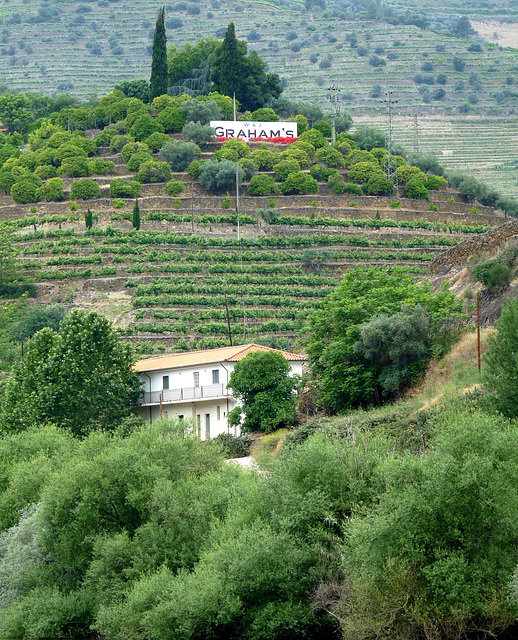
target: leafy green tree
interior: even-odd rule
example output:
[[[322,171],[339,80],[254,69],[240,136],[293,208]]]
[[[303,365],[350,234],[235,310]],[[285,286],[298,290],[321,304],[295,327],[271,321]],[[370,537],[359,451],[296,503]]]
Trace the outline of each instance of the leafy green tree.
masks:
[[[166,107],[166,108],[158,113],[157,120],[163,127],[165,132],[170,133],[181,131],[186,119],[185,112],[181,107],[170,107]]]
[[[223,116],[221,111],[216,102],[212,100],[202,101],[192,99],[183,101],[182,108],[185,114],[186,122],[190,122],[199,123],[203,125],[208,125],[211,120],[221,120]]]
[[[140,182],[136,181],[132,181],[127,179],[121,178],[117,178],[111,181],[109,191],[110,197],[116,198],[123,197],[135,197],[139,195],[141,190],[141,186]]]
[[[381,389],[379,385],[380,363],[367,361],[358,347],[363,326],[379,315],[391,317],[402,311],[405,306],[413,309],[419,305],[424,309],[428,323],[427,343],[438,351],[446,350],[455,335],[453,327],[463,318],[460,301],[444,287],[433,294],[428,283],[418,283],[400,268],[390,272],[384,269],[373,267],[368,269],[358,268],[349,270],[336,290],[325,299],[323,309],[310,315],[307,351],[314,375],[318,385],[322,405],[329,410],[338,411],[377,400],[381,401]],[[402,317],[400,329],[403,333],[405,324]]]
[[[132,80],[123,82],[120,84],[115,86],[114,89],[122,91],[126,97],[134,97],[147,104],[150,100],[150,83],[144,79],[140,80]]]
[[[192,142],[201,148],[205,148],[209,142],[215,139],[216,131],[209,125],[203,125],[197,122],[190,122],[183,127],[182,131],[182,135],[187,141]]]
[[[91,211],[89,207],[88,206],[87,211],[85,214],[85,225],[88,230],[92,228],[93,224],[93,216]]]
[[[140,394],[140,385],[137,374],[132,371],[133,357],[130,346],[120,340],[107,318],[97,313],[74,310],[61,322],[59,334],[48,327],[37,333],[28,343],[26,355],[21,363],[15,367],[7,383],[1,417],[1,423],[4,431],[15,431],[42,423],[54,423],[61,427],[70,429],[74,434],[83,435],[94,429],[114,429],[120,419],[127,415]]]
[[[282,193],[287,194],[318,193],[318,183],[315,179],[301,171],[289,173],[281,187]]]
[[[139,205],[138,200],[139,199],[136,199],[134,204],[132,216],[132,224],[134,229],[139,230],[141,222]]]
[[[498,411],[507,416],[514,417],[518,414],[518,355],[516,351],[516,342],[518,335],[518,300],[514,299],[506,302],[502,309],[501,315],[495,324],[497,332],[489,336],[489,349],[485,357],[485,368],[484,375],[485,387],[489,392],[492,404]]]
[[[386,141],[386,137],[384,133],[373,125],[361,125],[354,133],[353,137],[355,142],[361,149],[370,150],[377,147],[385,147]]]
[[[220,44],[215,38],[201,38],[193,45],[187,41],[182,49],[178,49],[174,44],[169,47],[167,58],[168,63],[169,85],[181,85],[183,80],[189,78],[194,70],[202,67],[206,60],[210,58]]]
[[[66,313],[66,308],[60,304],[47,305],[43,304],[35,304],[27,308],[19,320],[12,325],[11,330],[12,339],[19,342],[33,337],[33,335],[42,329],[48,327],[58,332],[60,324]]]
[[[279,192],[278,188],[273,177],[265,174],[261,174],[252,176],[246,191],[251,195],[265,195],[274,194]]]
[[[216,192],[231,190],[236,188],[236,176],[239,184],[241,184],[244,178],[244,170],[235,162],[224,159],[220,161],[215,160],[204,162],[200,169],[199,180],[200,184],[205,188],[211,191]]]
[[[223,42],[218,48],[216,52],[212,63],[211,78],[215,85],[217,91],[225,95],[231,96],[235,93],[237,97],[241,100],[242,95],[242,85],[244,73],[244,64],[243,60],[246,53],[243,48],[238,46],[238,42],[235,33],[234,23],[230,22],[227,28]]]
[[[89,178],[84,178],[73,181],[69,195],[71,199],[84,199],[97,198],[101,197],[101,190],[98,184],[93,180]]]
[[[167,93],[168,81],[167,51],[166,42],[166,36],[164,20],[165,11],[164,7],[160,7],[156,23],[153,41],[151,74],[149,86],[149,100],[151,101],[156,97]]]
[[[141,165],[135,178],[138,182],[145,183],[167,182],[171,177],[171,169],[168,163],[164,162],[148,161],[150,162],[145,162]]]
[[[0,96],[0,120],[4,126],[8,128],[9,133],[19,132],[25,134],[30,123],[35,119],[31,111],[31,101],[24,93],[15,94],[5,93]]]
[[[292,425],[295,419],[296,389],[299,381],[294,376],[290,376],[290,364],[281,353],[270,351],[259,351],[250,354],[242,360],[236,363],[228,385],[241,403],[241,407],[236,407],[229,415],[229,421],[236,423],[240,422],[241,413],[245,413],[241,429],[245,432],[259,431],[270,432],[282,427]]]
[[[200,148],[193,142],[186,142],[179,140],[169,140],[161,149],[158,156],[164,161],[169,163],[174,171],[184,171],[200,152]]]
[[[38,200],[61,201],[65,199],[64,190],[64,184],[62,179],[57,177],[50,177],[43,185],[37,189],[36,193]]]
[[[14,242],[15,228],[13,224],[8,222],[0,222],[0,285],[10,283],[15,279],[18,263],[17,258],[20,252],[18,245]]]

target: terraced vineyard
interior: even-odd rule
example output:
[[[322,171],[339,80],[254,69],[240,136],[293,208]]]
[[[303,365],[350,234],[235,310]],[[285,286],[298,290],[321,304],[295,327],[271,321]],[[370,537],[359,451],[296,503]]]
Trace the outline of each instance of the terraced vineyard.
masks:
[[[503,222],[503,217],[487,207],[467,205],[452,191],[432,191],[432,203],[439,211],[430,210],[430,202],[403,198],[402,193],[392,197],[336,196],[321,186],[320,193],[306,196],[276,196],[279,217],[268,225],[256,210],[268,207],[268,197],[241,196],[239,225],[233,202],[230,209],[222,209],[223,197],[210,195],[196,182],[180,197],[165,196],[164,183],[143,185],[141,199],[142,227],[136,232],[130,223],[133,201],[127,200],[122,208],[116,209],[117,202],[105,197],[81,203],[79,211],[69,211],[69,202],[37,204],[36,213],[4,196],[0,204],[0,218],[16,221],[25,274],[37,282],[40,302],[62,301],[73,306],[99,309],[114,318],[142,354],[172,348],[212,347],[228,343],[227,310],[234,341],[252,340],[289,348],[308,314],[336,286],[345,270],[353,266],[376,264],[392,268],[397,265],[415,274],[425,274],[429,262],[440,252],[474,233],[480,233]],[[88,205],[94,214],[95,223],[91,231],[85,228],[84,214]],[[104,196],[108,195],[110,177],[96,176]],[[124,164],[116,164],[115,176],[130,174]],[[175,178],[190,182],[186,174],[176,173]],[[99,149],[104,158],[109,157],[109,149]]]

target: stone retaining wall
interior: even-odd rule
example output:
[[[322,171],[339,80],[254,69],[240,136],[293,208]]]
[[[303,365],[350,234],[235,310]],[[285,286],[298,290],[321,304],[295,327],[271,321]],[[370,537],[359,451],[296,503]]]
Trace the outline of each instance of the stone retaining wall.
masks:
[[[518,235],[518,220],[513,220],[488,233],[470,237],[455,247],[449,249],[433,260],[430,266],[430,272],[437,274],[444,274],[456,267],[463,267],[468,263],[468,258],[472,255],[479,255],[485,252],[491,255],[497,254],[511,238]]]

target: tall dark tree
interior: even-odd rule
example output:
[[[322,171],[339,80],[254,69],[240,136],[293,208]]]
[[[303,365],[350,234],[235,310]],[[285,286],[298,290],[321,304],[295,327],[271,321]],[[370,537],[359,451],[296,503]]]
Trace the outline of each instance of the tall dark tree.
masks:
[[[236,38],[234,23],[230,22],[227,29],[224,40],[220,47],[217,51],[212,64],[212,69],[211,78],[220,93],[230,96],[235,92],[237,98],[241,93],[241,86],[243,79],[243,61],[246,54],[246,43],[244,52]]]
[[[156,97],[167,93],[168,75],[166,37],[164,19],[165,7],[161,7],[158,14],[153,41],[152,60],[149,95],[151,101]]]
[[[136,198],[133,210],[132,220],[132,224],[135,229],[138,230],[140,229],[141,220],[140,216],[140,212],[138,200]]]

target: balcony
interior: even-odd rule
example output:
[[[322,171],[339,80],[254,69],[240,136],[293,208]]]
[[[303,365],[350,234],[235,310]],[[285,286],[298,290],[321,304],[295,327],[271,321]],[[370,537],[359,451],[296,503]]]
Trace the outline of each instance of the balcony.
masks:
[[[160,401],[164,404],[169,404],[216,398],[226,398],[232,395],[223,383],[203,386],[174,389],[169,389],[142,393],[139,399],[139,406],[159,405]]]

